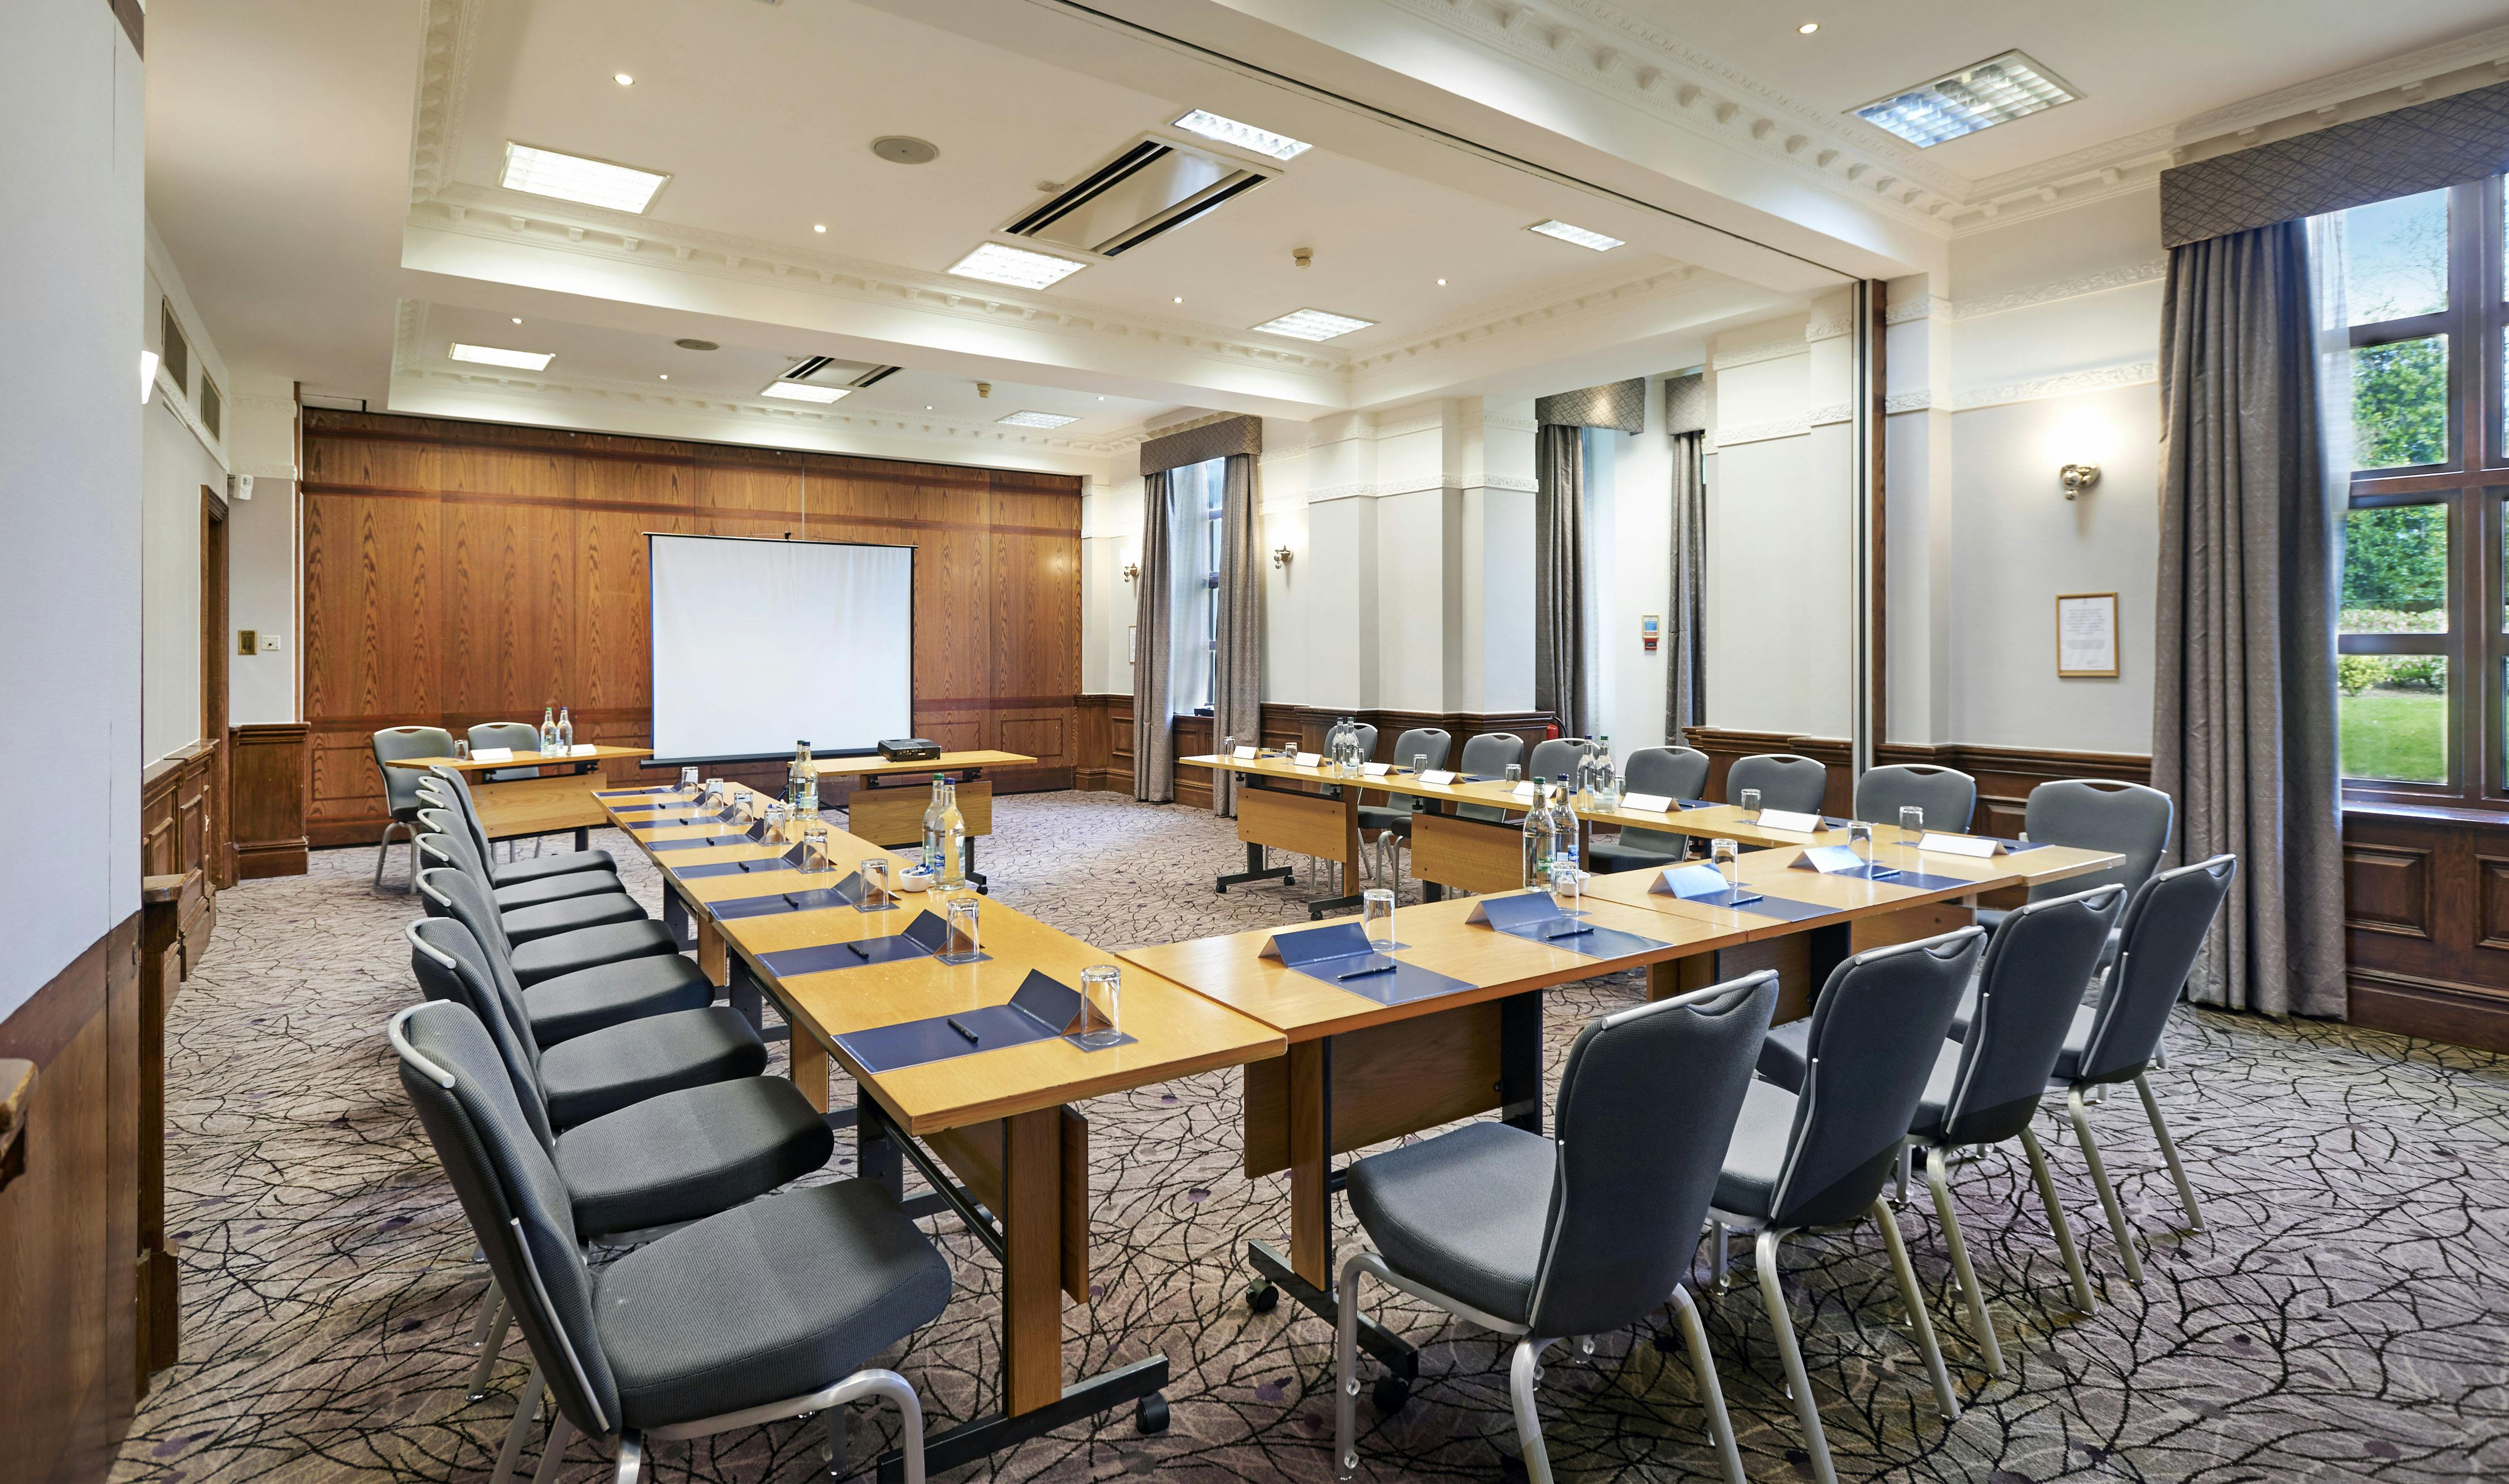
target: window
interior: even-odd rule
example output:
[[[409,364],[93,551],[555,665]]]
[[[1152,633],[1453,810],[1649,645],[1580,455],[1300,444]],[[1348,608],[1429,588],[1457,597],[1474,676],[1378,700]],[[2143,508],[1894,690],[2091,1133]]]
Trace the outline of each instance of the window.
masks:
[[[1175,588],[1171,620],[1173,624],[1171,706],[1175,712],[1209,715],[1217,686],[1217,624],[1223,545],[1224,459],[1217,459],[1177,468],[1169,474]]]
[[[181,396],[190,397],[189,368],[189,346],[169,300],[162,301],[161,339],[162,367]]]
[[[210,379],[205,369],[201,382],[199,400],[199,413],[204,427],[211,440],[222,440],[222,396],[214,381]]]
[[[2322,223],[2324,287],[2348,325],[2352,464],[2339,607],[2338,715],[2346,798],[2509,807],[2509,606],[2503,603],[2509,554],[2509,435],[2499,412],[2509,335],[2501,266],[2509,230],[2501,179],[2496,178],[2351,208]]]

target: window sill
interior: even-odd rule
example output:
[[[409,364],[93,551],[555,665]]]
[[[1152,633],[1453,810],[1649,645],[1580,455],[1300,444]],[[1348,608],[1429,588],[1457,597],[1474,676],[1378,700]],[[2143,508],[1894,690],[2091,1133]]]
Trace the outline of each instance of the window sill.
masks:
[[[2509,830],[2509,808],[2485,808],[2456,805],[2428,804],[2390,800],[2346,800],[2341,803],[2342,814],[2370,819],[2389,818],[2458,824],[2491,826]]]

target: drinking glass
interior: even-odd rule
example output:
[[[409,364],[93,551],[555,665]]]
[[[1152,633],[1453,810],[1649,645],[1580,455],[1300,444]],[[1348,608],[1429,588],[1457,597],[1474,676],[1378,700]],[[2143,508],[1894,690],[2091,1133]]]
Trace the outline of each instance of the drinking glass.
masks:
[[[458,761],[468,761],[470,756],[469,745],[466,739],[455,739],[453,757]]]
[[[780,840],[787,821],[787,808],[782,799],[769,799],[765,808],[764,815],[767,828],[767,838],[770,840]]]
[[[1868,863],[1872,862],[1874,840],[1872,825],[1868,822],[1857,820],[1849,822],[1849,849]]]
[[[1415,778],[1426,770],[1426,755],[1421,753],[1414,753],[1409,760],[1409,769]]]
[[[1756,820],[1761,808],[1761,791],[1756,789],[1745,789],[1741,791],[1739,805],[1746,816]]]
[[[1739,892],[1741,885],[1739,875],[1739,847],[1735,840],[1728,838],[1717,838],[1710,841],[1710,857],[1716,870],[1726,882],[1729,889]]]
[[[822,825],[811,824],[803,833],[801,870],[806,873],[820,873],[831,870],[829,831]]]
[[[709,803],[718,803],[723,799],[725,792],[724,780],[718,776],[705,780],[702,798]]]
[[[1224,760],[1235,758],[1236,740],[1232,733],[1223,737],[1218,753],[1219,757]]]
[[[1515,785],[1520,782],[1522,777],[1521,763],[1512,762],[1505,765],[1504,777],[1506,782],[1511,785]]]
[[[1386,951],[1397,946],[1394,927],[1396,902],[1394,891],[1386,888],[1371,888],[1363,893],[1363,926],[1370,949]]]
[[[941,962],[955,965],[975,962],[981,954],[979,925],[980,898],[973,893],[950,899],[945,908],[947,934],[944,951],[938,955]]]
[[[1120,969],[1114,964],[1098,964],[1083,969],[1081,976],[1081,1030],[1071,1038],[1078,1046],[1091,1051],[1108,1048],[1121,1043],[1120,1017]]]
[[[887,910],[893,904],[889,873],[889,862],[885,856],[863,859],[858,868],[861,884],[861,896],[856,905],[858,910],[869,912]]]
[[[679,788],[681,792],[695,796],[700,794],[699,770],[693,766],[685,766],[680,770],[679,781]]]
[[[1550,887],[1554,904],[1563,915],[1578,915],[1582,906],[1582,885],[1584,873],[1564,856],[1555,861],[1550,874]]]
[[[1910,836],[1908,843],[1916,844],[1916,837],[1921,836],[1925,829],[1925,814],[1922,806],[1906,805],[1898,810],[1898,826]]]

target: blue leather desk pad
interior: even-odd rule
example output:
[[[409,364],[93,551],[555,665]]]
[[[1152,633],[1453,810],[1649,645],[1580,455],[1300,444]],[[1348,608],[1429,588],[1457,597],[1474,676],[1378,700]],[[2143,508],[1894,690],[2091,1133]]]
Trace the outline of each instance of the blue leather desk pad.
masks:
[[[856,905],[856,898],[844,891],[840,884],[819,888],[713,902],[706,905],[706,909],[720,920],[727,920]]]
[[[1635,934],[1578,921],[1563,913],[1547,892],[1479,898],[1468,920],[1482,923],[1498,932],[1595,958],[1625,957],[1666,947],[1666,944]]]
[[[797,846],[779,856],[744,861],[694,864],[671,869],[671,875],[683,879],[789,871],[798,867],[801,847]],[[723,843],[745,843],[734,838]]]
[[[1648,889],[1652,893],[1675,896],[1678,900],[1712,907],[1720,907],[1784,921],[1803,921],[1836,912],[1838,909],[1771,896],[1747,885],[1738,889],[1726,886],[1720,872],[1710,864],[1666,869],[1659,873]]]
[[[1079,1022],[1082,994],[1040,971],[1031,970],[1009,1003],[843,1034],[835,1039],[861,1065],[876,1074],[967,1055],[1067,1036],[1067,1028]],[[1122,1035],[1107,1046],[1129,1044],[1134,1038]]]
[[[938,914],[922,910],[898,934],[844,943],[814,945],[761,955],[761,963],[778,977],[825,972],[935,955],[947,941],[947,925]],[[990,957],[979,953],[977,962]]]
[[[742,832],[706,837],[660,840],[640,840],[646,848],[655,851],[705,848],[720,848],[732,845],[763,843],[764,826],[753,827],[753,832]]]
[[[1260,953],[1277,959],[1286,966],[1330,985],[1390,1006],[1442,995],[1477,986],[1465,982],[1371,950],[1361,923],[1345,922],[1271,936]]]

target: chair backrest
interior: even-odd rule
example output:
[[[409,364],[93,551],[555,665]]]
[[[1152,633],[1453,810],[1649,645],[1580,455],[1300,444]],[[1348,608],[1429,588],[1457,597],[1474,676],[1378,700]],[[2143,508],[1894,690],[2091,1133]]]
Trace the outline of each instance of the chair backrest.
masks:
[[[1491,732],[1474,735],[1465,741],[1457,770],[1466,774],[1491,779],[1501,778],[1508,764],[1521,762],[1524,751],[1523,739],[1514,733]],[[1460,804],[1455,811],[1458,817],[1486,821],[1502,820],[1505,816],[1503,810],[1494,805]]]
[[[615,1379],[601,1347],[594,1319],[592,1278],[582,1257],[569,1193],[548,1153],[527,1126],[487,1032],[475,1016],[459,1004],[431,1000],[401,1011],[387,1031],[400,1061],[399,1075],[560,1410],[577,1427],[597,1439],[618,1428],[621,1416]]]
[[[468,741],[474,754],[480,749],[509,748],[518,751],[536,752],[540,745],[540,732],[535,724],[519,722],[493,722],[474,724],[468,729]],[[537,766],[495,770],[485,775],[485,781],[495,782],[536,776]]]
[[[1929,939],[1874,949],[1849,957],[1830,975],[1815,1006],[1807,1048],[1807,1068],[1769,1225],[1787,1229],[1853,1222],[1864,1215],[1893,1166],[1985,941],[1983,929],[1969,927]]]
[[[1556,1172],[1528,1318],[1538,1334],[1591,1334],[1625,1328],[1657,1308],[1680,1280],[1706,1211],[1777,998],[1778,975],[1765,970],[1693,993],[1607,1016],[1585,1026],[1571,1050],[1557,1094]]]
[[[512,944],[503,929],[502,916],[486,890],[459,867],[429,868],[423,864],[417,880],[430,916],[449,917],[468,928],[495,962],[508,961]],[[423,855],[428,851],[430,835],[419,841]]]
[[[493,859],[491,843],[478,815],[467,777],[461,770],[438,764],[429,770],[431,776],[454,800],[482,858]]]
[[[1375,756],[1378,728],[1372,724],[1353,722],[1351,728],[1358,742],[1359,754],[1364,761],[1376,761]]]
[[[418,804],[416,786],[421,770],[388,766],[389,761],[452,756],[453,742],[450,733],[441,727],[413,725],[385,728],[372,733],[372,749],[385,786],[388,810],[396,818],[407,821]]]
[[[1726,787],[1727,802],[1739,803],[1743,789],[1759,790],[1762,807],[1796,812],[1820,813],[1827,791],[1827,768],[1818,761],[1796,755],[1775,754],[1740,758],[1730,767]]]
[[[2228,853],[2153,875],[2134,896],[2125,912],[2116,961],[2105,980],[2077,1081],[2089,1084],[2128,1081],[2153,1058],[2168,1019],[2236,873],[2237,858]]]
[[[1622,780],[1625,792],[1666,796],[1675,799],[1703,798],[1709,765],[1707,755],[1686,747],[1660,747],[1635,750],[1628,758]],[[1686,852],[1687,836],[1668,832],[1624,827],[1618,841],[1622,848],[1678,857]]]
[[[466,822],[454,810],[429,805],[417,810],[417,822],[423,838],[434,841],[433,849],[440,855],[448,855],[453,865],[472,875],[493,892],[494,879],[478,853]]]
[[[1398,767],[1408,766],[1413,757],[1422,757],[1427,769],[1443,769],[1451,744],[1451,735],[1445,729],[1433,727],[1406,728],[1396,739],[1390,761]],[[1396,808],[1407,808],[1416,812],[1435,808],[1434,800],[1408,796],[1396,796],[1392,801]]]
[[[1589,739],[1563,736],[1545,740],[1534,745],[1526,769],[1526,777],[1539,780],[1549,780],[1560,774],[1568,774],[1573,788],[1578,761]]]
[[[1993,1143],[2017,1136],[2036,1113],[2106,940],[2129,896],[2123,887],[2111,885],[2024,905],[2005,915],[1987,944],[1979,976],[1977,1007],[1963,1041],[1962,1057],[1939,1132],[1946,1143]]]
[[[1854,817],[1867,822],[1896,825],[1901,807],[1911,805],[1923,808],[1927,829],[1954,833],[1967,832],[1975,809],[1976,786],[1972,776],[1956,769],[1921,764],[1894,764],[1870,768],[1855,782]]]
[[[477,1018],[488,1031],[514,1087],[518,1104],[535,1133],[553,1148],[554,1132],[538,1080],[539,1050],[529,1031],[527,1012],[509,980],[501,980],[489,957],[466,926],[452,918],[420,918],[403,929],[410,943],[412,973],[426,998],[462,1004]]]
[[[2168,794],[2143,785],[2103,780],[2055,780],[2034,787],[2026,803],[2024,829],[2032,841],[2121,852],[2126,863],[2111,872],[2038,885],[2033,894],[2055,896],[2092,884],[2119,884],[2134,892],[2150,878],[2169,844],[2175,810]]]

